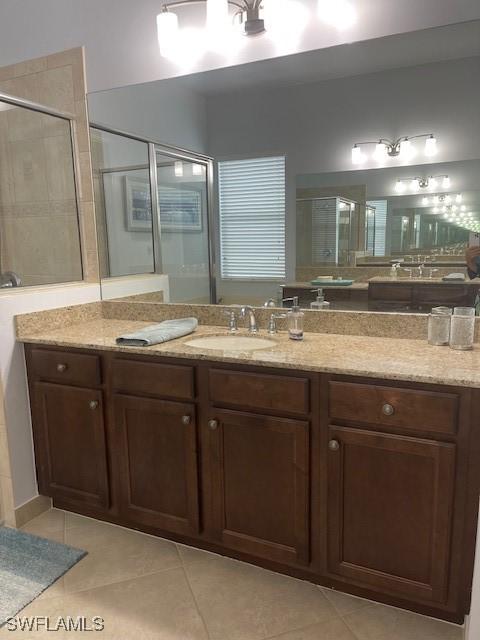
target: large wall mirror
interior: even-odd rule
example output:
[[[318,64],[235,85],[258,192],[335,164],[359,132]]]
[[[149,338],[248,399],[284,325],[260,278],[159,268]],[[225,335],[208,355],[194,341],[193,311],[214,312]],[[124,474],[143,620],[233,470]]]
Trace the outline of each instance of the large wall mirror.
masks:
[[[298,295],[307,308],[321,289],[331,309],[391,310],[424,312],[438,305],[475,304],[478,285],[466,279],[465,250],[480,229],[480,21],[474,21],[237,66],[89,95],[90,118],[96,122],[92,137],[104,296],[197,303],[209,301],[227,304],[280,305],[282,298]]]

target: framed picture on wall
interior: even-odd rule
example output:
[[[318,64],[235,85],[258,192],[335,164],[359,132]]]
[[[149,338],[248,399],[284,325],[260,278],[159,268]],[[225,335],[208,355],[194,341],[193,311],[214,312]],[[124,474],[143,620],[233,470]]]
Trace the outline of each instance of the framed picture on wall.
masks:
[[[152,212],[150,190],[149,182],[142,179],[125,176],[125,190],[126,212],[126,226],[128,231],[152,232]]]
[[[182,185],[180,188],[160,186],[159,191],[161,230],[165,232],[176,232],[180,231],[189,232],[202,232],[202,191]]]

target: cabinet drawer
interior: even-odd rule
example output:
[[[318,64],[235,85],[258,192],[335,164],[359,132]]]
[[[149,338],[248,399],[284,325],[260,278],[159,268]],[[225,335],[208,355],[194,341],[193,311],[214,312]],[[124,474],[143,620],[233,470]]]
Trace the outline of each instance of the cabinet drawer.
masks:
[[[193,367],[161,364],[122,359],[114,359],[112,366],[113,387],[115,391],[123,392],[130,395],[139,394],[146,394],[179,399],[194,399],[194,372]]]
[[[397,427],[430,433],[451,434],[456,433],[458,408],[458,397],[453,394],[354,383],[338,382],[330,382],[329,389],[329,410],[331,421],[353,421],[388,427]]]
[[[96,386],[102,383],[100,360],[96,355],[38,349],[31,350],[31,364],[34,377],[38,379],[69,384],[75,384],[87,386]]]
[[[210,369],[209,374],[209,396],[212,403],[218,406],[233,406],[251,409],[262,409],[271,411],[304,414],[308,413],[310,408],[309,385],[309,380],[305,378],[259,374],[218,369]]]

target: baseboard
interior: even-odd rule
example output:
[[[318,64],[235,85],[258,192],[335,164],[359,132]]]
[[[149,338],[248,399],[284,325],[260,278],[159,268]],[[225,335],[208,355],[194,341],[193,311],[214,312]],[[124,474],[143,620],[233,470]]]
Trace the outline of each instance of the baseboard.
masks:
[[[28,522],[48,510],[52,507],[52,501],[50,497],[38,495],[15,509],[15,522],[18,529],[23,526]]]

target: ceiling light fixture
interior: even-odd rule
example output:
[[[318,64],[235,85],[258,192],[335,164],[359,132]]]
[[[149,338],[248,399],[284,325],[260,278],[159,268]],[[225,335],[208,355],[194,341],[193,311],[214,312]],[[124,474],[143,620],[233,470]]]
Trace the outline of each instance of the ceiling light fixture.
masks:
[[[229,37],[238,32],[237,27],[247,36],[259,35],[269,30],[280,38],[295,37],[302,31],[308,22],[308,10],[297,0],[165,0],[161,6],[161,12],[157,17],[158,41],[161,55],[168,58],[174,58],[180,54],[179,50],[182,40],[177,14],[172,11],[189,5],[198,4],[206,5],[206,25],[207,35],[205,47],[214,51],[219,49],[218,44],[222,42],[227,49]],[[350,28],[356,21],[357,16],[354,4],[349,0],[318,0],[318,16],[324,23],[339,29]]]
[[[367,141],[355,143],[352,148],[352,160],[353,164],[359,164],[358,158],[362,157],[366,159],[360,147],[368,145],[375,145],[375,150],[372,156],[378,161],[382,161],[389,157],[398,157],[407,161],[413,158],[416,153],[416,149],[411,140],[426,138],[424,152],[427,157],[431,157],[437,153],[437,140],[433,133],[421,134],[414,136],[404,136],[395,140],[391,140],[386,138],[381,138],[377,141]]]

